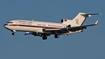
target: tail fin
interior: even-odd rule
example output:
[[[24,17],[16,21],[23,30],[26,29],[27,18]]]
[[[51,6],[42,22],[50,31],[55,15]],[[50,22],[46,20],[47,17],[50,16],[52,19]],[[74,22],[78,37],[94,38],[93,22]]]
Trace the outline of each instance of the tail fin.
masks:
[[[82,25],[86,19],[86,18],[91,16],[92,15],[99,15],[99,13],[94,13],[90,14],[84,13],[78,13],[78,14],[73,20],[73,24],[74,22],[75,26],[82,26]]]

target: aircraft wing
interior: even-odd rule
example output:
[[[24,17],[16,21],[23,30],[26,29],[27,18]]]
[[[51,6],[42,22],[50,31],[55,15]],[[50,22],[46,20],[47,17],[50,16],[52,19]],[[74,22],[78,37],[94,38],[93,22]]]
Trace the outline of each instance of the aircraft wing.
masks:
[[[98,24],[98,20],[93,24],[85,25],[81,26],[71,27],[65,28],[61,28],[61,30],[65,31],[69,30],[67,31],[76,31],[85,29],[90,26],[94,26]]]
[[[55,31],[59,32],[63,32],[72,31],[76,31],[85,29],[90,26],[94,26],[98,24],[99,21],[98,20],[93,24],[86,25],[80,26],[70,27],[57,29],[44,29],[45,32],[57,32]]]

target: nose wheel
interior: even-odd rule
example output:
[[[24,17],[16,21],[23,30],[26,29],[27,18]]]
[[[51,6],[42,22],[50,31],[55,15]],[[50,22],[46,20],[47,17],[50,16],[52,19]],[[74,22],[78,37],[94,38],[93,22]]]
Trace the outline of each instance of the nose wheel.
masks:
[[[12,31],[12,35],[15,35],[16,30],[12,30],[11,33]]]
[[[15,33],[12,33],[12,35],[15,35]]]

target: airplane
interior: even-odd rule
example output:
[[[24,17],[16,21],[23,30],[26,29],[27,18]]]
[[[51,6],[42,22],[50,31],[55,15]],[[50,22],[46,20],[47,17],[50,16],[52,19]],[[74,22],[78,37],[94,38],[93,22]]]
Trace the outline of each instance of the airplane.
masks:
[[[15,35],[15,32],[25,32],[25,35],[30,35],[30,34],[35,36],[39,36],[42,37],[43,40],[46,40],[47,38],[47,36],[54,35],[55,38],[59,38],[61,34],[62,35],[68,35],[76,33],[83,32],[84,29],[87,29],[87,27],[93,26],[97,25],[99,21],[97,20],[94,24],[84,25],[83,24],[86,19],[87,18],[91,16],[92,15],[100,15],[100,13],[87,13],[79,12],[76,17],[75,16],[72,20],[68,19],[61,19],[61,23],[47,22],[38,21],[30,20],[12,20],[8,22],[5,24],[4,23],[4,27],[12,32],[12,35]]]

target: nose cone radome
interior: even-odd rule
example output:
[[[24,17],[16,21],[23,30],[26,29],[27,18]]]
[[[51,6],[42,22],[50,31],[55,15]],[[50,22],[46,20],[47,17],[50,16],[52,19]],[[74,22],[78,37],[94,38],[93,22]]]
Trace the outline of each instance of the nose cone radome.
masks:
[[[8,29],[8,25],[6,24],[4,24],[4,26],[7,30]]]
[[[6,25],[8,24],[4,24],[5,29],[6,27]]]

